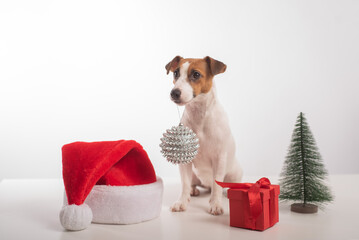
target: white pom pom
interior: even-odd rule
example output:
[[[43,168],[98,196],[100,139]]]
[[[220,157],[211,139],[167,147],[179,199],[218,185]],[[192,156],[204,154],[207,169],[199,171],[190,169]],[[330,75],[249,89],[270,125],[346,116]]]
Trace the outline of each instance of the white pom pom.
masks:
[[[82,230],[86,228],[91,224],[93,216],[92,212],[90,208],[87,204],[77,205],[73,204],[71,205],[67,205],[63,206],[60,212],[60,221],[62,225],[65,229],[75,231]]]

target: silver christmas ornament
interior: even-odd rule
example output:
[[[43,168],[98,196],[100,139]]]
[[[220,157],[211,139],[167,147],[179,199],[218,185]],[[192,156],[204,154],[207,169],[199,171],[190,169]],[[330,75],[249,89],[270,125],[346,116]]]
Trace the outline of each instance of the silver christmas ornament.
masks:
[[[161,152],[164,157],[170,162],[174,164],[190,163],[196,156],[198,152],[199,144],[199,140],[194,132],[190,128],[186,127],[181,123],[180,124],[169,129],[163,134],[163,138],[161,138],[161,142],[160,147],[162,148]]]

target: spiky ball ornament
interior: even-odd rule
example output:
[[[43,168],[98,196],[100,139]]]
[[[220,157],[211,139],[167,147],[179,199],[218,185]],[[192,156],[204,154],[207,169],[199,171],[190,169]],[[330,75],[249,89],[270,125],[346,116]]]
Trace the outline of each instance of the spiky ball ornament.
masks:
[[[199,140],[194,132],[189,128],[180,123],[180,124],[169,129],[163,134],[163,138],[161,138],[161,142],[160,146],[162,150],[161,151],[162,155],[170,162],[174,164],[179,164],[188,163],[192,162],[198,153],[199,144]]]

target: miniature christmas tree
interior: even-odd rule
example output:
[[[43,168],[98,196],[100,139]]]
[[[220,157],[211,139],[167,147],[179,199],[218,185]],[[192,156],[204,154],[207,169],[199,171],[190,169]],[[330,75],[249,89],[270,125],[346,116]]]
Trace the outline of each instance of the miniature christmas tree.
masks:
[[[281,193],[279,197],[282,200],[288,200],[299,201],[302,203],[295,203],[291,205],[291,210],[295,212],[308,213],[313,213],[318,211],[318,205],[321,206],[325,203],[333,200],[333,198],[329,188],[324,183],[327,174],[315,141],[307,123],[303,113],[300,113],[297,119],[293,133],[291,142],[281,175],[280,183],[281,189]]]

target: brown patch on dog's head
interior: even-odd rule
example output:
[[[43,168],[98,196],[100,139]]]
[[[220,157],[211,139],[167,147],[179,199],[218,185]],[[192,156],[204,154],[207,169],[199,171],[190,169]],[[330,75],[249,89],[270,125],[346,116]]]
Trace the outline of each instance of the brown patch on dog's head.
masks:
[[[187,73],[189,85],[190,84],[192,86],[193,90],[193,97],[197,96],[202,93],[208,93],[212,87],[213,83],[213,75],[208,64],[207,63],[204,59],[191,59],[190,64],[188,68],[188,75]],[[200,77],[195,77],[198,76]]]

